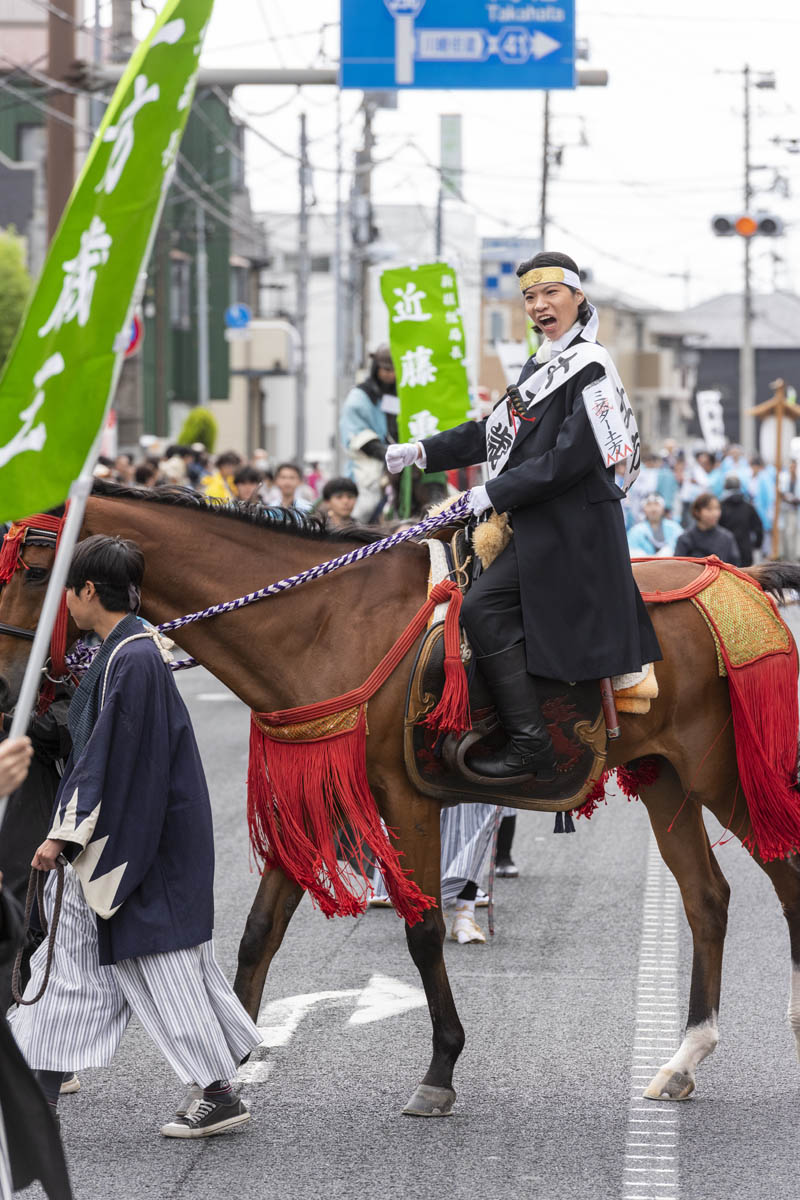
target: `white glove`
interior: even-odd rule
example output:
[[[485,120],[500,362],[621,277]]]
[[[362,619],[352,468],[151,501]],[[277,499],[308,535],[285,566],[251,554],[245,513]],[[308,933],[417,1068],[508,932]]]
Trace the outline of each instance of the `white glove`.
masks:
[[[492,507],[492,503],[489,497],[486,487],[482,485],[477,485],[470,489],[467,496],[470,514],[476,516],[480,516],[483,512]]]
[[[389,445],[385,457],[386,469],[392,474],[398,474],[405,467],[413,465],[419,461],[419,443],[404,443]]]

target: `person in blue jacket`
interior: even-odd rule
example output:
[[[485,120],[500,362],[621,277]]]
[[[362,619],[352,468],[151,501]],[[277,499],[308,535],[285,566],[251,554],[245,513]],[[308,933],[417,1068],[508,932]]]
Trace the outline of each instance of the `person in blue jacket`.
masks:
[[[674,552],[676,541],[683,531],[679,523],[665,516],[665,502],[660,494],[652,493],[646,497],[643,506],[644,518],[631,527],[627,535],[631,557],[672,556]]]

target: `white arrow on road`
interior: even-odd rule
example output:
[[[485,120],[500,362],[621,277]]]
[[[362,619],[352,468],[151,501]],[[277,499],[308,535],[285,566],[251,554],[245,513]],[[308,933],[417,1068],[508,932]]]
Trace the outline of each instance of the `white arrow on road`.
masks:
[[[427,1002],[424,992],[420,988],[408,985],[398,980],[380,975],[373,975],[367,986],[360,994],[356,1010],[351,1016],[349,1024],[364,1024],[394,1016],[413,1009],[426,1006]]]
[[[349,1020],[348,1024],[361,1025],[401,1014],[412,1009],[426,1006],[427,1002],[423,991],[396,979],[381,975],[372,975],[365,988],[348,989],[301,994],[268,1002],[262,1007],[258,1026],[263,1040],[254,1054],[288,1045],[304,1018],[318,1005],[334,1007],[356,999],[356,1007]],[[243,1083],[263,1082],[272,1070],[274,1062],[256,1057],[239,1069],[239,1080]]]
[[[529,46],[533,57],[537,60],[547,55],[560,48],[561,43],[541,31],[537,30],[530,38]]]

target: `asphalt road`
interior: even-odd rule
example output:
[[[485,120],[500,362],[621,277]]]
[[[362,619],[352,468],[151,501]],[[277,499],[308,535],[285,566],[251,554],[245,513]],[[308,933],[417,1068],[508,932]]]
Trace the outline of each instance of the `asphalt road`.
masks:
[[[650,1107],[675,1119],[675,1174],[638,1190],[630,1185],[631,1070],[650,837],[645,810],[617,796],[572,836],[553,836],[551,816],[522,813],[514,853],[522,872],[519,881],[498,881],[497,933],[488,946],[447,946],[447,964],[468,1041],[456,1073],[457,1105],[452,1118],[426,1121],[400,1116],[400,1109],[426,1070],[431,1031],[400,923],[390,910],[372,910],[359,920],[326,920],[304,899],[268,978],[266,1001],[323,992],[346,993],[265,1010],[272,1046],[253,1063],[243,1093],[254,1115],[249,1125],[231,1135],[191,1143],[162,1139],[157,1132],[181,1093],[169,1069],[134,1021],[112,1068],[82,1074],[80,1094],[62,1099],[59,1112],[78,1200],[261,1198],[324,1200],[355,1196],[551,1200],[589,1200],[660,1196],[667,1200],[795,1200],[798,1193],[797,1130],[800,1073],[785,1015],[789,970],[788,938],[771,886],[736,843],[717,851],[733,890],[725,966],[720,1049],[699,1071],[696,1097],[684,1105]],[[244,797],[248,717],[242,705],[200,669],[178,677],[194,719],[214,802],[217,848],[217,958],[232,979],[237,943],[258,881],[249,864]],[[682,1022],[689,985],[689,932],[681,912],[678,918],[678,1011]],[[410,1007],[386,1015],[386,993],[397,993]]]

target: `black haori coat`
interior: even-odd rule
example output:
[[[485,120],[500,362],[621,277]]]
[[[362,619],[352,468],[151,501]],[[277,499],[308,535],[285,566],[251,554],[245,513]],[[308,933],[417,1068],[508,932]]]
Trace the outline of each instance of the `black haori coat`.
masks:
[[[595,679],[636,671],[645,663],[662,659],[658,640],[633,578],[621,505],[624,494],[614,481],[614,468],[605,469],[582,399],[583,389],[605,373],[600,363],[589,363],[531,410],[535,421],[521,421],[505,467],[486,487],[496,512],[508,512],[512,521],[518,562],[528,670],[533,674],[568,681]],[[485,421],[467,422],[423,441],[429,471],[459,468],[486,462]],[[540,366],[531,357],[521,372],[520,385]]]

